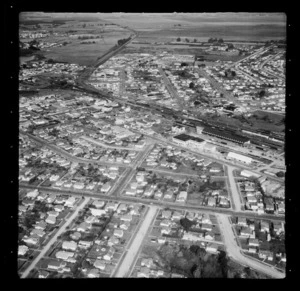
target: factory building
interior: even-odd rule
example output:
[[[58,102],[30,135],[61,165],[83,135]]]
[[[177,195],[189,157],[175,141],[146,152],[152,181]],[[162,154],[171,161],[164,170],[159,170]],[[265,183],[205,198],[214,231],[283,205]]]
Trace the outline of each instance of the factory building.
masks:
[[[228,159],[233,160],[247,164],[251,164],[252,160],[253,159],[242,155],[231,152],[229,152],[227,156]]]

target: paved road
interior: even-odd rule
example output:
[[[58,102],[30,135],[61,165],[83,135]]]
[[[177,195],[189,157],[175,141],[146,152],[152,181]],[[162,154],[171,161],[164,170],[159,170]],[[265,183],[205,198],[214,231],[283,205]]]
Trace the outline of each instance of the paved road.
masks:
[[[85,136],[81,136],[81,138],[86,140],[90,142],[106,148],[109,148],[121,150],[126,150],[131,151],[129,150],[138,151],[144,150],[140,148],[130,147],[113,146],[109,145],[106,144],[101,142],[102,141],[95,140],[91,138]]]
[[[173,98],[177,100],[179,105],[184,109],[186,108],[186,105],[183,99],[184,98],[179,97],[176,90],[173,85],[170,81],[168,77],[166,75],[162,68],[159,68],[160,73],[163,79],[164,83],[168,90],[170,94]]]
[[[30,265],[23,273],[21,277],[22,278],[26,278],[30,272],[36,265],[41,258],[44,257],[44,256],[49,249],[55,242],[57,240],[58,236],[64,232],[66,228],[72,221],[77,215],[80,210],[87,204],[90,199],[90,198],[85,197],[83,202],[82,203],[74,212],[68,219],[65,223],[57,232],[53,237],[43,249],[38,256],[34,259]]]
[[[127,196],[125,195],[116,197],[112,197],[112,195],[107,195],[86,190],[64,190],[46,187],[40,187],[21,184],[19,186],[20,189],[37,189],[42,192],[47,193],[65,194],[69,195],[90,197],[105,200],[116,200],[121,202],[134,203],[141,203],[147,205],[156,205],[162,207],[171,207],[175,209],[184,210],[191,210],[205,212],[213,214],[216,213],[220,213],[230,215],[234,215],[249,218],[262,219],[278,221],[285,221],[285,216],[281,215],[264,214],[260,215],[256,212],[250,211],[235,211],[231,209],[225,208],[221,208],[205,206],[184,204],[180,204],[176,202],[168,202],[161,200],[140,198]]]
[[[280,272],[275,269],[265,265],[255,260],[246,257],[242,254],[234,235],[232,228],[232,226],[229,221],[228,216],[223,214],[216,214],[219,224],[220,229],[223,236],[224,244],[229,257],[238,262],[244,265],[246,265],[256,270],[275,278],[284,278],[285,274]]]
[[[241,211],[241,205],[242,207],[241,198],[233,175],[233,171],[237,168],[235,168],[231,166],[227,166],[228,171],[228,177],[230,185],[229,184],[232,195],[232,198],[235,206],[235,210],[237,211]]]
[[[117,165],[123,167],[130,167],[130,165],[123,163],[114,162],[110,163],[111,162],[105,162],[97,160],[82,158],[76,157],[64,150],[59,147],[44,140],[43,139],[33,135],[25,132],[20,133],[26,135],[30,138],[42,144],[53,151],[61,155],[69,160],[73,162],[82,163],[87,163],[104,165],[111,166]]]
[[[168,175],[179,176],[197,177],[199,177],[199,175],[197,174],[192,174],[184,173],[174,172],[169,170],[165,170],[157,169],[153,167],[143,167],[147,170],[160,173],[164,173]],[[224,175],[223,177],[225,177]]]
[[[115,275],[115,277],[123,278],[128,276],[134,261],[139,252],[140,247],[147,233],[147,231],[152,221],[156,214],[158,208],[155,206],[150,206],[150,208],[144,219],[129,248],[124,259],[119,267],[118,271]]]

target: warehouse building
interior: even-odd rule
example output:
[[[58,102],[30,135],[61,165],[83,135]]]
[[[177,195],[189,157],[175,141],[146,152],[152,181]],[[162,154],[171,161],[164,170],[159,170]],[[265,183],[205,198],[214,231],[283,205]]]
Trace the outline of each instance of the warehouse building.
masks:
[[[231,152],[229,152],[227,156],[228,159],[233,160],[247,164],[251,164],[252,160],[253,159],[242,155]]]
[[[185,134],[181,134],[173,137],[173,141],[178,144],[185,147],[191,147],[189,148],[200,150],[198,149],[203,149],[203,148],[206,143],[203,139]]]
[[[207,127],[202,130],[201,129],[197,129],[197,132],[200,133],[200,130],[202,134],[206,134],[210,136],[213,136],[218,138],[223,139],[240,144],[242,145],[246,143],[250,142],[250,139],[248,138],[232,134],[232,133],[224,131],[219,130],[214,128],[208,127]]]

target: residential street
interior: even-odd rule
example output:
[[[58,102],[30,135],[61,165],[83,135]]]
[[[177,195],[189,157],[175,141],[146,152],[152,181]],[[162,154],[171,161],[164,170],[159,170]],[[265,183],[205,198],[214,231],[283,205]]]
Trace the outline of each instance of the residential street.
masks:
[[[26,278],[32,269],[34,269],[34,268],[39,260],[44,256],[49,249],[54,243],[57,239],[59,235],[63,233],[66,229],[66,228],[74,219],[77,215],[80,210],[83,209],[90,199],[90,198],[85,197],[83,202],[81,204],[69,218],[65,223],[57,232],[53,237],[43,249],[38,256],[34,259],[30,265],[24,272],[21,277],[22,278]]]
[[[235,210],[237,211],[241,211],[241,205],[242,207],[241,198],[239,192],[237,187],[238,187],[235,181],[233,174],[233,170],[235,170],[235,168],[231,166],[227,165],[228,171],[228,176],[230,185],[229,185],[231,190],[233,201],[235,206]]]
[[[143,241],[149,227],[152,221],[156,214],[158,207],[154,206],[149,206],[150,208],[143,221],[142,224],[136,234],[128,250],[124,259],[114,277],[118,277],[123,278],[128,276],[131,269],[132,265],[135,260],[137,255],[138,255],[140,247]]]
[[[220,229],[222,233],[223,238],[225,247],[229,257],[238,262],[249,267],[275,278],[284,278],[285,274],[280,272],[275,269],[265,265],[253,259],[248,258],[243,255],[242,254],[234,235],[232,228],[232,226],[229,221],[229,216],[223,214],[219,214],[215,213],[216,217],[218,218]]]

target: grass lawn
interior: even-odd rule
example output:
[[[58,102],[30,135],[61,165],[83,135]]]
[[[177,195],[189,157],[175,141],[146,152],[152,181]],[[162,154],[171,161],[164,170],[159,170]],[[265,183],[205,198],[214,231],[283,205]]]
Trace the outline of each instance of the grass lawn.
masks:
[[[153,227],[150,233],[150,236],[159,237],[161,235],[160,232],[160,227]]]
[[[24,265],[27,261],[23,259],[18,259],[18,270],[21,270]]]

